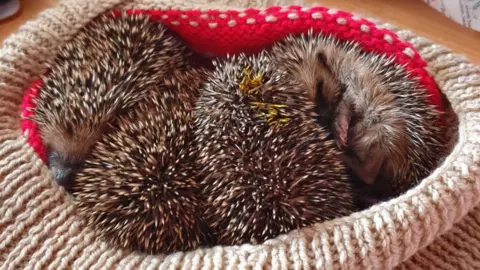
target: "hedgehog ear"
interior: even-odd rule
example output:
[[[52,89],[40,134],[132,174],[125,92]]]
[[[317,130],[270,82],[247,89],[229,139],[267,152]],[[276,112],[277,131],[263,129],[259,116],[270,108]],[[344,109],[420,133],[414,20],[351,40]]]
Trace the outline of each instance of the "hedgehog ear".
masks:
[[[347,145],[348,139],[348,134],[351,118],[351,111],[347,104],[344,102],[340,102],[338,105],[334,123],[334,125],[333,129],[335,134],[337,145],[340,149],[344,149]]]

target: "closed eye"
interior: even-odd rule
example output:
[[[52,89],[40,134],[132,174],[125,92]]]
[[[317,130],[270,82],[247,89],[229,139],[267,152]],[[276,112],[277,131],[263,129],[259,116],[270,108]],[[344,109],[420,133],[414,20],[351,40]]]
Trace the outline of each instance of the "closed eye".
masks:
[[[321,106],[325,105],[325,101],[323,93],[323,81],[321,80],[318,82],[317,83],[315,91],[315,99],[316,105],[320,105]]]

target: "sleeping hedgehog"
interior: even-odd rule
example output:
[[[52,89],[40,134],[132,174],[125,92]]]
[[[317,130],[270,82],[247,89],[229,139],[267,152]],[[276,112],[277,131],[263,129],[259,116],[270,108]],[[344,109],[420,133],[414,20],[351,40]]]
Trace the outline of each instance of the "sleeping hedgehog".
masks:
[[[428,175],[437,165],[440,156],[444,151],[441,127],[438,120],[440,112],[427,102],[427,95],[424,89],[418,88],[418,84],[412,80],[401,66],[395,65],[391,58],[362,52],[358,45],[350,42],[340,42],[331,36],[315,35],[310,33],[299,36],[292,35],[274,45],[272,49],[275,61],[279,68],[291,75],[291,79],[301,83],[307,91],[307,95],[317,104],[318,122],[331,130],[340,149],[344,151],[344,160],[355,176],[367,185],[368,196],[383,199],[399,195]]]
[[[122,15],[118,17],[105,15],[95,20],[82,29],[81,32],[59,49],[57,58],[53,61],[40,89],[36,104],[34,121],[38,124],[42,140],[48,150],[48,162],[59,185],[72,186],[72,177],[94,145],[107,130],[109,123],[120,114],[133,106],[161,81],[166,78],[185,84],[190,84],[203,76],[190,60],[191,53],[181,40],[170,33],[160,24],[152,21],[145,15]]]
[[[258,55],[252,56],[241,54],[214,63],[216,68],[202,87],[196,107],[195,132],[195,144],[198,150],[197,164],[201,186],[207,207],[204,216],[218,244],[231,245],[249,243],[258,243],[299,228],[350,214],[355,210],[351,185],[340,157],[340,153],[326,131],[315,123],[314,103],[305,96],[297,93],[303,89],[301,85],[291,81],[285,73],[278,72],[269,54],[264,51]]]

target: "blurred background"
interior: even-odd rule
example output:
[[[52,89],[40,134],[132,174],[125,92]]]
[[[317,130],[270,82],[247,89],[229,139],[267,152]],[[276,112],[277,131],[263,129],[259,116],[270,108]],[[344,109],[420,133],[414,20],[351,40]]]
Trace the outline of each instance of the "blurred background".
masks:
[[[341,9],[359,14],[365,17],[374,17],[396,25],[402,28],[410,29],[420,35],[428,38],[437,43],[443,44],[457,52],[466,55],[474,64],[480,64],[480,32],[472,30],[457,23],[430,6],[423,0],[364,0],[360,1],[342,0],[323,0],[319,1],[303,0],[302,2],[309,4],[318,4],[333,8]],[[6,19],[0,20],[0,43],[10,34],[14,32],[26,21],[33,18],[40,12],[45,9],[53,6],[59,2],[59,0],[20,0],[20,10],[14,15]],[[442,11],[441,0],[425,0]],[[480,13],[480,1],[469,1],[475,2]],[[451,3],[458,0],[443,0]],[[7,0],[0,0],[1,3]],[[295,0],[291,1],[295,4]]]

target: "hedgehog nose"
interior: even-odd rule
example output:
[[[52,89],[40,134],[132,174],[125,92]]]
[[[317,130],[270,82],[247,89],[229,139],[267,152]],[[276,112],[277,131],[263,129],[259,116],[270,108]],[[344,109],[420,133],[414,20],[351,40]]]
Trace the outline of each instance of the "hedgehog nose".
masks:
[[[51,152],[49,156],[49,164],[53,174],[54,178],[58,185],[65,187],[70,187],[73,183],[74,174],[75,170],[73,165],[66,161],[66,160],[63,156],[56,152]]]
[[[69,186],[71,186],[73,181],[73,171],[71,168],[59,167],[53,167],[51,168],[54,176],[54,178],[58,185],[66,187]]]

